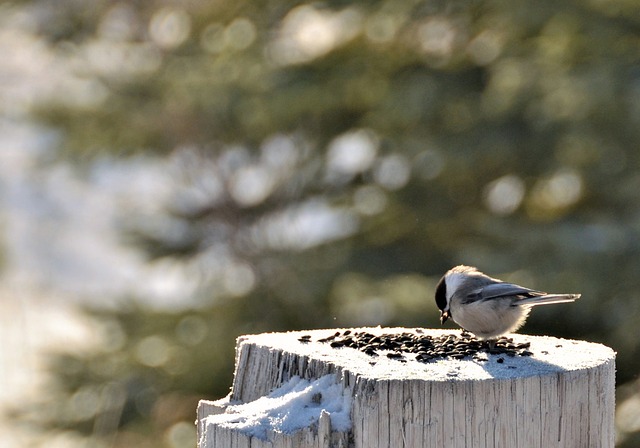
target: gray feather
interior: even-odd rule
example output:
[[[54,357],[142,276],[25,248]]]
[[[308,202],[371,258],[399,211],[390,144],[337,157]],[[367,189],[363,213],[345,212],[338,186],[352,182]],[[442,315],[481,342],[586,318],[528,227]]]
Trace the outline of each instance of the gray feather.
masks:
[[[506,297],[512,297],[514,300],[514,305],[526,305],[531,306],[548,304],[572,302],[581,297],[580,294],[549,294],[520,286],[515,284],[501,282],[488,285],[474,290],[469,293],[465,301],[467,303],[478,301],[488,300]]]
[[[579,294],[549,294],[545,295],[520,299],[517,303],[521,305],[529,305],[531,306],[548,304],[563,303],[572,302],[576,300],[582,296]]]
[[[518,296],[525,296],[529,297],[534,296],[544,296],[545,293],[527,288],[514,284],[501,282],[487,285],[481,288],[471,291],[467,296],[468,301],[487,300],[501,297]]]

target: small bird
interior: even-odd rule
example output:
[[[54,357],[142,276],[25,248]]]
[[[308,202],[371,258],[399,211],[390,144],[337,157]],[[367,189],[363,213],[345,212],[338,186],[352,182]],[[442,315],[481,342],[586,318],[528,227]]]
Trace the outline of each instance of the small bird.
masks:
[[[515,331],[523,325],[529,313],[532,306],[559,303],[572,302],[581,297],[581,294],[549,294],[502,281],[488,276],[479,271],[474,267],[461,265],[453,268],[446,272],[437,285],[435,293],[435,301],[441,312],[440,320],[443,325],[450,317],[464,329],[472,333],[481,340],[494,340],[507,333]]]

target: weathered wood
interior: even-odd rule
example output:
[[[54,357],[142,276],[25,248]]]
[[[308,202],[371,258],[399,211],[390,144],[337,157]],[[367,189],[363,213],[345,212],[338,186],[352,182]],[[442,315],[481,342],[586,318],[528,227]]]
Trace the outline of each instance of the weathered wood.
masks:
[[[351,447],[355,448],[530,447],[585,447],[610,448],[614,446],[614,396],[615,352],[604,346],[592,343],[513,334],[514,343],[530,342],[533,355],[509,357],[497,354],[487,354],[487,361],[448,358],[424,363],[406,357],[402,362],[383,355],[373,357],[352,348],[334,348],[316,341],[336,332],[336,330],[311,331],[244,336],[238,339],[234,382],[229,398],[216,402],[202,401],[198,408],[198,432],[199,448],[320,448]],[[314,423],[293,433],[270,431],[262,438],[234,428],[213,416],[229,411],[232,403],[252,403],[296,377],[315,380],[333,373],[346,394],[352,397],[350,410],[351,428],[342,432],[332,428],[330,412],[322,410]],[[369,328],[351,330],[375,333],[400,333],[414,330]],[[456,331],[422,330],[425,334],[440,335]],[[298,341],[303,334],[311,335],[310,342]]]

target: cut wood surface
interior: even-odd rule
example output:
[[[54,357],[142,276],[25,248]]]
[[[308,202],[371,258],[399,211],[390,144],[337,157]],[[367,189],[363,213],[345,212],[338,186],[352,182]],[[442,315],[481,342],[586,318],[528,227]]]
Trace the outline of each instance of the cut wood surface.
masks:
[[[407,335],[416,338],[459,338],[460,331],[377,327],[372,328],[319,330],[242,336],[237,340],[235,373],[231,394],[218,402],[202,401],[197,412],[199,448],[262,447],[330,448],[465,447],[591,447],[606,448],[614,446],[614,404],[615,352],[600,344],[538,336],[510,335],[510,346],[526,346],[528,350],[519,352],[491,353],[481,350],[475,356],[441,357],[419,361],[421,355],[399,349],[391,351],[378,349],[375,353],[331,343],[336,334]],[[296,416],[286,415],[286,406],[272,414],[262,408],[265,399],[295,405],[305,391],[320,387],[319,378],[325,389],[314,389],[313,399],[300,408],[305,412],[317,409],[317,417],[310,417],[308,426],[291,431],[278,429],[278,420],[288,422]],[[322,398],[328,384],[325,378],[340,385],[345,397],[339,406]],[[343,429],[345,405],[350,427]],[[258,432],[257,424],[268,426]],[[253,418],[242,414],[254,412]],[[323,406],[333,406],[329,412]]]

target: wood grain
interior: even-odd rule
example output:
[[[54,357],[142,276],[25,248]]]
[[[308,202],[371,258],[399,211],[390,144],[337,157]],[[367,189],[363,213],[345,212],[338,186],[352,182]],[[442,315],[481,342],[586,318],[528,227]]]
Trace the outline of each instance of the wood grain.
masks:
[[[234,383],[229,397],[217,402],[203,401],[199,404],[197,425],[199,448],[414,448],[575,447],[612,448],[614,444],[614,405],[615,353],[603,345],[544,337],[513,335],[515,340],[531,342],[532,357],[506,357],[488,354],[486,362],[448,359],[425,363],[406,358],[403,363],[383,356],[372,357],[351,348],[334,349],[327,345],[313,342],[337,330],[311,331],[244,336],[238,339]],[[230,401],[248,403],[261,398],[296,375],[311,380],[333,373],[352,397],[351,431],[339,432],[332,429],[330,415],[324,410],[316,424],[292,434],[270,431],[266,441],[239,431],[206,422],[207,416],[223,413]],[[413,330],[368,328],[365,331],[404,332]],[[311,342],[303,344],[297,340],[303,334],[312,335]],[[437,330],[420,330],[426,333],[442,334]]]

